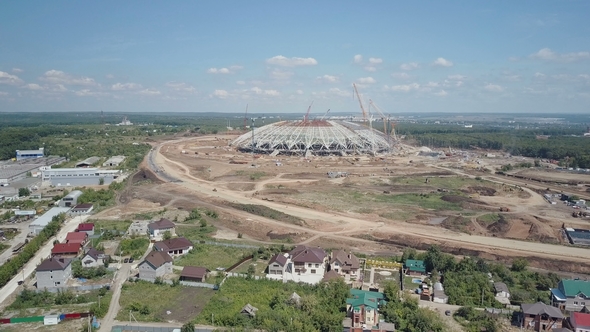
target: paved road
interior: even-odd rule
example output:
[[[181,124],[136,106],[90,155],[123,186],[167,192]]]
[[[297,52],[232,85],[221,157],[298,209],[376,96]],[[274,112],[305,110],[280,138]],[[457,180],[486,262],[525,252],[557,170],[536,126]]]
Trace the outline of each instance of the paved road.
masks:
[[[100,320],[101,325],[99,331],[110,332],[115,324],[116,325],[114,320],[118,313],[120,309],[120,305],[119,301],[121,293],[121,289],[122,285],[127,279],[132,265],[124,262],[116,273],[115,279],[111,287],[113,294],[108,311],[104,318]]]
[[[56,238],[59,242],[65,240],[67,233],[75,230],[79,224],[83,222],[91,216],[86,215],[84,216],[78,216],[72,219],[67,220],[57,235],[53,238],[49,239],[45,245],[41,247],[37,253],[24,267],[24,279],[28,278],[35,270],[38,264],[44,259],[50,256],[51,250],[53,247],[53,243]],[[23,276],[22,269],[18,274],[3,287],[0,290],[0,309],[2,309],[9,304],[8,303],[4,303],[18,287],[18,281],[22,280]]]

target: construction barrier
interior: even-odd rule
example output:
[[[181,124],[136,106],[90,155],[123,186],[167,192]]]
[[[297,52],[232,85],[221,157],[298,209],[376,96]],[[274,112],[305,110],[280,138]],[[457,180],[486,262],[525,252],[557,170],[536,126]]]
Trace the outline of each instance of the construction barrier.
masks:
[[[402,263],[387,261],[368,259],[366,261],[366,266],[369,267],[382,268],[395,269],[399,269],[403,267]]]
[[[45,316],[32,316],[30,317],[17,317],[0,319],[0,324],[12,324],[21,323],[40,322],[44,322]],[[84,313],[78,313],[60,314],[59,317],[60,321],[71,319],[75,319],[86,318],[93,314],[86,312]]]
[[[10,318],[10,322],[11,324],[20,323],[39,322],[43,322],[44,320],[44,316],[34,316],[30,317],[20,317]]]

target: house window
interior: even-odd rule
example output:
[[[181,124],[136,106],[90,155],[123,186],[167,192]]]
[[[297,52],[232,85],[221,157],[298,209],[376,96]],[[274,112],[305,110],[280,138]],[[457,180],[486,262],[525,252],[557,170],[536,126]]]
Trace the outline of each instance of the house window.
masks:
[[[310,267],[311,269],[312,265],[311,263],[310,263],[308,263],[308,267]]]
[[[315,269],[311,269],[311,273],[314,274],[316,273],[316,270]]]
[[[573,302],[574,305],[578,305],[578,302],[576,301]]]
[[[318,268],[319,268],[319,264],[315,264],[315,267]]]
[[[333,270],[337,273],[340,271],[337,269]]]

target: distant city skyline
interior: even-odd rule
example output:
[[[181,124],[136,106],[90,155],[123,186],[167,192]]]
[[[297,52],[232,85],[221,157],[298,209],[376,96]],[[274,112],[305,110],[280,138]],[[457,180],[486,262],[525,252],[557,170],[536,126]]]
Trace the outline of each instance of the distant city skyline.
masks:
[[[367,107],[370,98],[387,114],[431,112],[522,113],[589,113],[590,93],[590,1],[520,1],[516,2],[434,1],[296,1],[212,1],[142,2],[138,1],[66,2],[21,1],[4,3],[0,12],[0,112],[52,111],[161,112],[209,112],[242,113],[248,104],[250,113],[304,113],[313,100],[312,113],[360,112],[351,84],[356,83]]]

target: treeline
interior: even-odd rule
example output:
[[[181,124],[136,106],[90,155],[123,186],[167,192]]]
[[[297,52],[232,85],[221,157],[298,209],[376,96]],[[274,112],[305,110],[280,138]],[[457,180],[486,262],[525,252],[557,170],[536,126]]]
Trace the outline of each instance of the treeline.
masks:
[[[586,130],[582,127],[566,128],[554,127],[546,127],[538,129],[527,129],[519,130],[489,127],[473,128],[465,128],[454,126],[399,125],[398,134],[405,134],[410,139],[414,140],[420,145],[444,149],[452,148],[461,149],[482,149],[501,150],[514,155],[521,155],[527,157],[559,160],[571,167],[590,168],[590,139],[582,137],[573,137],[574,134],[579,135]],[[537,139],[536,135],[552,135],[547,139]]]
[[[417,259],[424,260],[426,270],[431,273],[433,282],[440,279],[449,298],[449,304],[468,306],[503,307],[500,303],[495,300],[495,291],[491,282],[489,274],[494,282],[504,282],[510,290],[512,303],[515,304],[540,302],[549,303],[550,299],[549,288],[556,286],[560,279],[555,273],[542,274],[537,272],[531,272],[527,270],[528,261],[522,258],[515,259],[510,268],[501,263],[489,263],[482,259],[467,257],[457,261],[452,255],[442,253],[437,246],[432,246],[424,253],[417,254],[413,249],[406,250],[402,259]]]
[[[29,260],[34,257],[38,250],[43,245],[52,237],[56,235],[65,220],[65,215],[63,213],[53,217],[52,221],[35,237],[26,244],[20,253],[0,267],[0,287],[2,287],[8,283]]]

